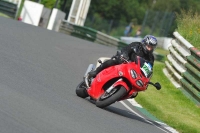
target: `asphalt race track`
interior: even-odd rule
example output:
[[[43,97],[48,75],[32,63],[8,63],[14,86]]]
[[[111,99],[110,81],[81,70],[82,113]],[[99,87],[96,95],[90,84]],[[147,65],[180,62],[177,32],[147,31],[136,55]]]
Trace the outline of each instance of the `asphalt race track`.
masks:
[[[3,133],[162,133],[167,132],[141,118],[129,110],[122,104],[118,102],[104,109],[97,108],[93,103],[86,99],[82,99],[76,96],[75,89],[81,80],[87,68],[90,63],[96,63],[96,60],[101,56],[111,56],[115,54],[116,48],[97,44],[70,36],[20,22],[2,17],[0,17],[0,132]]]

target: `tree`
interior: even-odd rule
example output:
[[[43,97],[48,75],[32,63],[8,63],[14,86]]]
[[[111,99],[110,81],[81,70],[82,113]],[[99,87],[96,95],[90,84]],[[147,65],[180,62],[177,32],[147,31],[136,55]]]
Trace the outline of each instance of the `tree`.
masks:
[[[53,8],[55,6],[56,0],[31,0],[31,1],[38,2],[40,1],[41,5],[42,4],[47,8]]]
[[[66,18],[67,18],[70,11],[71,5],[73,0],[60,0],[60,4],[59,2],[61,11],[65,12],[66,14]]]
[[[134,18],[137,18],[139,22],[141,22],[143,18],[145,11],[143,7],[141,7],[137,0],[126,0],[122,1],[110,0],[98,0],[100,1],[93,0],[95,1],[91,1],[91,5],[89,13],[91,13],[98,12],[102,17],[106,19],[123,20],[129,22]]]
[[[161,0],[156,0],[156,3],[155,1],[153,8],[152,6],[152,10],[157,11],[165,11],[169,12],[178,11],[180,8],[180,0],[169,0],[164,2]]]
[[[56,0],[41,0],[41,5],[42,3],[45,7],[49,8],[53,8],[55,6]]]

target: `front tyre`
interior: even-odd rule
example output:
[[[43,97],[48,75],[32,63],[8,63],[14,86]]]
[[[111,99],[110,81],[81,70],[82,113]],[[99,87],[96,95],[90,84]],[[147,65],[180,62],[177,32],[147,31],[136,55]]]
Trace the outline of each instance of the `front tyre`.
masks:
[[[125,88],[122,86],[119,87],[119,86],[115,88],[109,93],[108,94],[105,90],[104,94],[102,94],[100,98],[96,101],[96,106],[100,108],[104,108],[104,107],[108,106],[117,101],[121,98],[127,93]]]
[[[80,98],[85,98],[89,96],[86,89],[87,87],[84,81],[82,81],[76,88],[76,92],[77,96],[82,97]]]

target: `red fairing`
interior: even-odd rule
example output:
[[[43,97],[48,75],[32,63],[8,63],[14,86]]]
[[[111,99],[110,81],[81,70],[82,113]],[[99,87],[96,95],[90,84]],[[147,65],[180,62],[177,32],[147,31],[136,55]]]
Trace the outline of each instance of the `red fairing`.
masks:
[[[142,73],[140,66],[140,61],[139,59],[137,63],[133,62],[130,62],[123,64],[112,66],[106,69],[105,69],[98,74],[91,84],[90,88],[87,91],[90,96],[94,99],[98,99],[104,92],[104,91],[109,88],[104,88],[106,85],[107,84],[114,87],[118,86],[122,86],[127,90],[127,94],[122,98],[122,100],[130,97],[134,92],[143,91],[147,88],[150,78],[147,78],[144,73]],[[133,69],[136,74],[136,77],[133,78]],[[115,79],[114,82],[112,82],[114,78]],[[108,84],[111,83],[113,84]]]

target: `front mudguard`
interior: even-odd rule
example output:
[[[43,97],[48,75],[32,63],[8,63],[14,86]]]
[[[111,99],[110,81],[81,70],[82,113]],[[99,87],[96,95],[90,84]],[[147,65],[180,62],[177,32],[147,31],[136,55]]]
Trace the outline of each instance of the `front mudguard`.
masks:
[[[126,83],[127,82],[125,82],[121,79],[119,80],[113,84],[113,87],[122,86],[126,89],[127,92],[131,91],[130,90],[130,89]]]
[[[133,90],[129,87],[128,86],[126,82],[121,79],[118,80],[118,81],[113,84],[113,88],[117,87],[118,86],[122,86],[126,89],[127,93],[124,97],[119,100],[124,100],[129,98],[133,98],[137,96],[138,92],[134,90]]]

